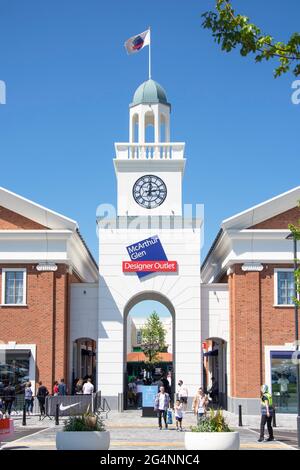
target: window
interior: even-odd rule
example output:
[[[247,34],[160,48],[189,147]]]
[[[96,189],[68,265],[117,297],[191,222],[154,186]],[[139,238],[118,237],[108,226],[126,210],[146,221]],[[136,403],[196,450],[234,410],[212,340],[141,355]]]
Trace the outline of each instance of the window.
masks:
[[[136,335],[136,343],[137,345],[141,345],[142,341],[142,330],[137,330]]]
[[[293,270],[279,270],[275,272],[275,305],[294,305],[293,299],[294,295],[294,274]]]
[[[296,365],[293,359],[293,351],[271,351],[271,371],[272,387],[273,401],[277,412],[284,413],[297,413],[297,382]]]
[[[26,304],[26,269],[20,269],[15,268],[11,269],[2,269],[2,305],[22,305]]]

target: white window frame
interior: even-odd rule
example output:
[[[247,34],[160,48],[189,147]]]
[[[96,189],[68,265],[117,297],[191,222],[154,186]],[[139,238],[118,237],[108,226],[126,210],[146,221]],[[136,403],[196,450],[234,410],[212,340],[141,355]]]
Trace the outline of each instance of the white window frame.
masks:
[[[271,352],[279,351],[283,351],[294,352],[295,350],[295,345],[290,343],[285,343],[285,345],[265,345],[265,382],[272,394],[272,385],[271,366]]]
[[[26,306],[27,304],[27,269],[25,268],[2,268],[2,301],[1,305],[4,306],[11,307],[9,306],[15,307],[19,307]],[[24,302],[15,304],[16,303],[5,303],[5,296],[6,276],[6,272],[23,272],[23,301]]]
[[[36,383],[35,378],[36,380],[36,344],[17,344],[16,342],[12,341],[11,342],[5,343],[0,343],[0,355],[6,350],[28,350],[32,353],[31,354],[29,362],[29,380],[32,384],[31,387],[33,394],[35,393]]]
[[[292,268],[275,268],[274,271],[274,307],[293,308],[294,308],[294,303],[290,304],[279,304],[278,299],[278,273],[281,272],[294,272],[294,269]]]

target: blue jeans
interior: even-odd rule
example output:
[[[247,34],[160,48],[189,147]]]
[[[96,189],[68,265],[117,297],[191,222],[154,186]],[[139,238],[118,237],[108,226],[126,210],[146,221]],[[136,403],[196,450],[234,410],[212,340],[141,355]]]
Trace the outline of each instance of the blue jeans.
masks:
[[[33,400],[31,399],[25,399],[25,404],[27,413],[28,412],[32,412],[33,410]]]

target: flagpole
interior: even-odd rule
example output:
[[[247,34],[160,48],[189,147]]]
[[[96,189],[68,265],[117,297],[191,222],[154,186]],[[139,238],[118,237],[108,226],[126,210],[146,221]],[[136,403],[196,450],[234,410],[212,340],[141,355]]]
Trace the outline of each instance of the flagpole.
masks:
[[[149,67],[149,81],[151,78],[151,29],[149,25],[149,27],[149,54],[148,59],[149,57],[148,69]]]

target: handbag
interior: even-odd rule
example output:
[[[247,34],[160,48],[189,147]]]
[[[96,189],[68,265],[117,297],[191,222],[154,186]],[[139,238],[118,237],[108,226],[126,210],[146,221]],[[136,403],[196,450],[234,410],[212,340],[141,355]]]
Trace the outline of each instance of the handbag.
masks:
[[[169,409],[167,411],[167,422],[168,426],[169,424],[173,424],[173,418],[172,411],[173,410]]]

